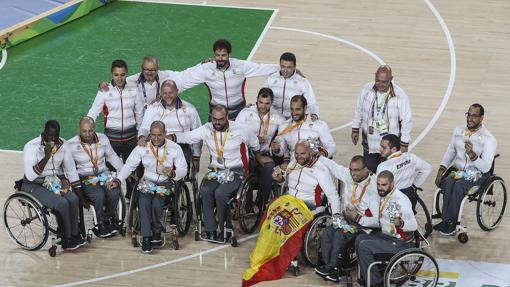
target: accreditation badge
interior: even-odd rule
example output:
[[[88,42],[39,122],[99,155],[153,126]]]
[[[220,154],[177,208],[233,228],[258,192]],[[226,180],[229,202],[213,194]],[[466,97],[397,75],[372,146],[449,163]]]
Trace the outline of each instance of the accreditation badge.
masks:
[[[368,131],[369,134],[373,134],[374,132],[374,127],[373,126],[369,126]]]

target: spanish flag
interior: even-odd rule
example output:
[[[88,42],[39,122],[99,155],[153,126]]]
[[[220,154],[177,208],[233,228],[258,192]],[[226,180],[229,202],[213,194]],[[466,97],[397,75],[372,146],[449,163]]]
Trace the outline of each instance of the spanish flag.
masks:
[[[309,225],[313,219],[313,214],[302,200],[290,195],[283,195],[273,201],[269,206],[265,213],[257,243],[250,256],[250,268],[246,269],[243,276],[242,286],[245,287],[251,286],[259,282],[280,279],[283,275],[292,260],[297,256],[301,249],[304,235]]]

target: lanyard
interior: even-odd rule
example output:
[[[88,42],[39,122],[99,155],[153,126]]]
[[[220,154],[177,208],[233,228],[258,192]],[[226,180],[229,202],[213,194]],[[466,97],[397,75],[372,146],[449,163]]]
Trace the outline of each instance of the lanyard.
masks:
[[[391,198],[391,196],[396,189],[395,187],[384,199],[382,206],[380,201],[379,212],[379,220],[381,220],[382,213],[384,210],[387,204]]]
[[[89,150],[83,142],[80,142],[81,145],[83,149],[86,153],[90,159],[91,162],[93,166],[94,175],[98,173],[98,142],[94,143],[96,156],[94,158],[94,156],[91,149]]]
[[[388,105],[389,97],[391,93],[391,86],[388,91],[385,94],[381,103],[377,103],[377,91],[375,91],[375,96],[372,105],[372,118],[374,118],[374,110],[378,109],[377,110],[377,114],[378,113],[381,111],[381,107],[383,115],[386,111]]]
[[[291,132],[293,130],[299,126],[301,126],[305,120],[306,118],[305,116],[305,118],[299,121],[292,125],[290,124],[281,132],[277,135],[280,136],[281,136]]]
[[[260,121],[259,130],[259,135],[260,137],[260,132],[262,129],[263,126],[264,128],[263,135],[261,136],[266,136],[268,133],[269,128],[270,124],[270,112],[268,112],[266,122],[264,127],[264,123],[263,118],[265,116],[260,117],[260,114],[259,117]]]
[[[145,82],[146,82],[145,79],[142,79],[141,83],[143,95],[144,95],[145,102],[148,104],[147,101],[147,97],[146,93]],[[157,84],[156,98],[158,98],[159,97],[160,85],[159,81],[156,80]]]
[[[222,138],[221,143],[221,149],[218,144],[217,135],[216,131],[215,130],[213,134],[215,145],[216,150],[218,157],[219,158],[223,158],[223,153],[224,147],[226,143],[228,136],[228,129],[225,133],[225,137],[223,137],[221,131],[220,134]]]
[[[166,161],[166,152],[165,146],[166,148],[166,142],[163,146],[163,155],[161,159],[159,158],[158,151],[155,150],[154,146],[151,141],[151,144],[150,142],[149,146],[153,155],[156,158],[157,162],[157,166],[158,164],[162,166],[163,166],[165,161]]]
[[[356,194],[357,188],[359,184],[357,183],[354,184],[354,188],[351,193],[351,203],[354,205],[359,204],[361,201],[367,189],[370,184],[371,178],[369,177],[361,192],[360,196],[357,200],[356,198]]]
[[[397,158],[401,156],[402,154],[400,151],[398,152],[396,152],[392,154],[389,156],[388,156],[387,160],[389,160],[393,158]]]

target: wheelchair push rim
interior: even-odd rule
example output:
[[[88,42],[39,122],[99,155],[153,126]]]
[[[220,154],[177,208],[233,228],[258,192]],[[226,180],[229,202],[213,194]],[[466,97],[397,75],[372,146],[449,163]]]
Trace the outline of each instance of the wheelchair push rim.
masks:
[[[192,218],[192,206],[190,194],[188,186],[181,182],[176,185],[175,193],[172,204],[173,204],[173,212],[176,213],[172,215],[175,219],[175,223],[178,231],[181,236],[185,236],[189,230],[191,224]]]
[[[385,286],[436,286],[439,278],[439,268],[435,259],[423,250],[415,248],[411,248],[400,252],[393,256],[385,270],[384,278]]]
[[[4,205],[4,224],[8,232],[9,237],[14,243],[27,250],[37,250],[41,248],[46,244],[49,235],[48,220],[46,216],[45,208],[40,205],[37,200],[33,199],[31,196],[23,194],[12,194],[6,201]]]
[[[304,239],[302,254],[307,264],[315,267],[319,265],[321,259],[320,248],[320,243],[323,232],[327,226],[331,224],[331,216],[326,214],[318,214],[311,224],[308,230],[306,231]]]
[[[249,177],[243,185],[242,185],[239,198],[239,216],[240,226],[243,231],[247,234],[251,234],[258,228],[263,214],[264,204],[263,196],[260,191],[260,190],[256,185],[256,181],[255,177]]]
[[[479,196],[477,203],[477,222],[481,229],[485,231],[490,231],[496,228],[497,226],[502,220],[506,210],[507,204],[507,193],[505,184],[502,178],[493,175],[483,187],[483,189]]]

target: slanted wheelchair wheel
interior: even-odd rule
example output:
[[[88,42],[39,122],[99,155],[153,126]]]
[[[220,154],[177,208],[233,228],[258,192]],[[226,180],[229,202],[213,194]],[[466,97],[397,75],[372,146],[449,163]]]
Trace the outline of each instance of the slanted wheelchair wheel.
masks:
[[[252,234],[258,227],[260,223],[261,218],[263,214],[264,208],[263,196],[257,186],[255,177],[249,177],[244,183],[242,187],[239,202],[240,200],[239,209],[239,218],[241,229],[247,234]]]
[[[441,218],[442,212],[442,208],[444,193],[441,189],[435,196],[436,196],[435,201],[435,212],[437,213],[433,214],[436,216],[433,218]]]
[[[127,226],[129,230],[131,233],[140,231],[140,226],[138,208],[138,198],[139,192],[136,188],[137,184],[138,186],[138,181],[134,186],[135,186],[132,192],[129,207],[127,221]]]
[[[185,236],[187,233],[190,227],[192,219],[192,209],[193,209],[188,186],[182,182],[178,182],[175,189],[175,193],[173,197],[172,204],[172,215],[176,225],[178,231],[181,236]]]
[[[483,231],[490,231],[496,228],[503,218],[506,210],[507,202],[507,196],[506,187],[503,179],[498,176],[491,176],[482,188],[484,189],[480,192],[477,204],[476,216],[478,224]]]
[[[4,224],[7,230],[9,236],[12,241],[24,249],[29,250],[38,250],[46,244],[49,233],[48,222],[45,208],[32,196],[27,193],[18,192],[8,197],[8,198],[4,204]]]
[[[402,251],[393,256],[385,270],[384,277],[384,286],[429,286],[433,287],[436,286],[439,278],[439,270],[437,262],[432,256],[420,249],[416,248],[411,248]]]
[[[331,216],[323,213],[319,213],[314,220],[313,220],[305,234],[304,239],[302,253],[302,257],[305,259],[306,263],[314,267],[318,266],[320,262],[321,258],[320,249],[320,245],[321,239],[323,232],[327,226],[331,224]]]
[[[426,205],[425,204],[421,198],[416,194],[417,203],[415,207],[415,217],[418,224],[418,227],[421,234],[426,238],[431,234],[433,230],[432,225],[432,219]]]

